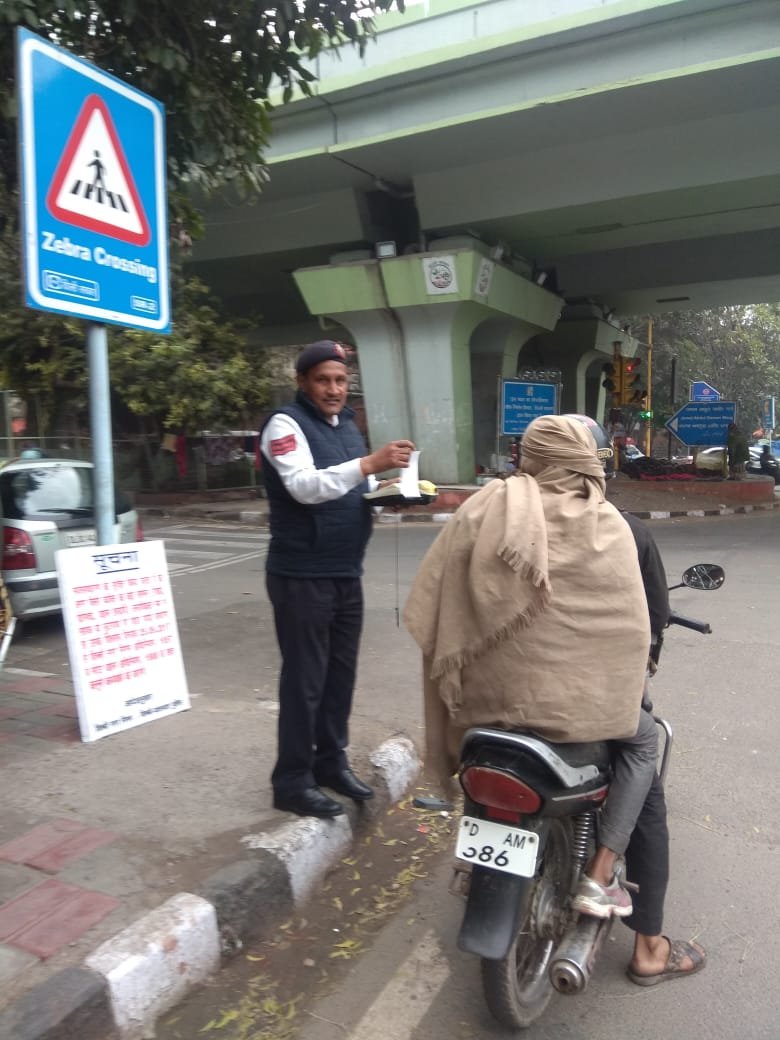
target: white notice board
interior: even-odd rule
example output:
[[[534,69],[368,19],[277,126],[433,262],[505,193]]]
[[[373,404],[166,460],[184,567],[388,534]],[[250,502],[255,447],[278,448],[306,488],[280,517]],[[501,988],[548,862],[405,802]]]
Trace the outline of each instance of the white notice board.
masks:
[[[55,554],[69,654],[76,696],[82,741],[91,741],[191,707],[162,540],[118,545],[80,547],[60,550]]]

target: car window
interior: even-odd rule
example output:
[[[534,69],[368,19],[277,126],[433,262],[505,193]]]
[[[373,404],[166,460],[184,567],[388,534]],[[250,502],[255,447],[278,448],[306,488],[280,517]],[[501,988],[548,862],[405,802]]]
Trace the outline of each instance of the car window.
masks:
[[[4,515],[10,519],[33,519],[54,514],[65,516],[82,516],[86,513],[91,514],[93,503],[91,470],[64,465],[55,467],[25,468],[0,474],[1,493]]]
[[[93,483],[93,471],[86,467],[75,467],[65,463],[57,466],[34,467],[0,472],[0,498],[3,514],[7,519],[22,520],[28,519],[81,518],[92,519],[94,506]],[[115,491],[115,508],[117,513],[129,512],[131,507],[125,496]]]

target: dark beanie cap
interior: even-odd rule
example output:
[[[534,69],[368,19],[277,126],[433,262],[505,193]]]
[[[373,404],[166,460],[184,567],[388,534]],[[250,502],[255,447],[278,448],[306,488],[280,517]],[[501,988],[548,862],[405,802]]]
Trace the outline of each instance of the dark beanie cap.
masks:
[[[316,365],[328,361],[336,361],[346,365],[347,361],[346,351],[340,343],[330,340],[316,341],[304,349],[297,359],[296,364],[296,370],[298,374],[304,374]]]

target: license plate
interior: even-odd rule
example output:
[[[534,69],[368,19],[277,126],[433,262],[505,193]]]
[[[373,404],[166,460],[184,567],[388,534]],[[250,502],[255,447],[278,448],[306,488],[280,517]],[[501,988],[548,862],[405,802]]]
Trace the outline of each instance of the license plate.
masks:
[[[535,872],[538,849],[538,837],[536,833],[489,821],[463,816],[457,837],[455,855],[466,862],[525,877],[532,877]]]
[[[90,545],[96,545],[96,534],[95,530],[82,530],[78,531],[65,532],[65,542],[68,547],[72,547]]]

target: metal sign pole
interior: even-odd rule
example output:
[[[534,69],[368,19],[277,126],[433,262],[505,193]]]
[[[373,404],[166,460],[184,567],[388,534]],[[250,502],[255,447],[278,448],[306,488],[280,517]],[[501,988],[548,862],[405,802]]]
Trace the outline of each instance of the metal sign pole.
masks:
[[[13,448],[13,434],[11,422],[9,403],[9,398],[12,391],[6,390],[2,390],[6,445],[6,454],[8,458],[12,458],[15,454]]]
[[[652,416],[653,408],[653,393],[652,388],[653,366],[653,320],[649,317],[647,329],[647,386],[646,409]],[[644,447],[645,455],[650,457],[652,453],[652,426],[653,420],[652,419],[645,419],[644,441]]]
[[[501,436],[503,432],[504,400],[504,388],[505,380],[499,376],[498,381],[497,408],[496,429],[495,451],[496,471],[498,468],[498,461],[500,450]]]
[[[114,542],[114,519],[115,515],[110,390],[107,337],[105,325],[89,322],[87,329],[87,348],[90,378],[89,383],[89,401],[92,436],[92,450],[94,466],[96,535],[98,545],[108,545]]]
[[[673,409],[676,408],[676,367],[677,359],[674,355],[671,359],[670,374],[670,402]],[[670,461],[672,457],[672,434],[670,430],[667,437],[667,457]]]

